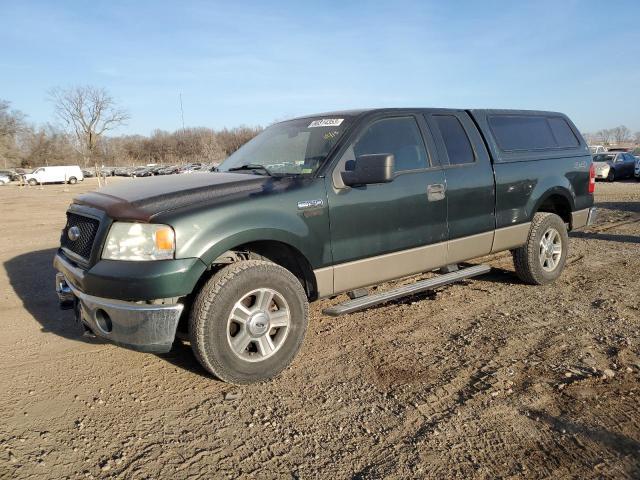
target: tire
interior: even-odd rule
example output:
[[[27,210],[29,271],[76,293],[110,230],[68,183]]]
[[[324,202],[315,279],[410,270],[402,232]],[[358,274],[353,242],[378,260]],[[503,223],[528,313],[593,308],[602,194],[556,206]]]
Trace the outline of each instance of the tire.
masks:
[[[71,177],[68,179],[68,183],[72,185],[73,185],[77,183],[77,181],[76,177]]]
[[[612,182],[614,182],[616,178],[615,170],[614,169],[610,169],[607,176],[607,181]]]
[[[36,186],[38,184],[37,180],[33,179],[29,179],[28,182],[29,185],[32,186]]]
[[[276,264],[261,260],[247,260],[231,264],[218,271],[202,288],[195,298],[189,319],[189,336],[195,356],[205,369],[221,380],[235,384],[246,384],[265,381],[274,377],[290,365],[301,346],[308,323],[308,301],[301,283],[292,273]],[[264,300],[262,307],[268,303],[269,308],[258,308],[258,298],[268,299],[270,294],[274,300]],[[278,322],[278,326],[271,326],[272,322]],[[241,322],[236,321],[241,317],[246,319]],[[234,340],[239,345],[232,347]]]
[[[534,215],[526,244],[512,252],[516,274],[523,282],[534,285],[542,285],[554,282],[560,275],[564,267],[568,252],[568,244],[569,240],[565,223],[559,216],[551,213],[539,212]],[[552,247],[543,253],[543,238],[546,244],[552,243]],[[550,255],[553,249],[554,253]]]

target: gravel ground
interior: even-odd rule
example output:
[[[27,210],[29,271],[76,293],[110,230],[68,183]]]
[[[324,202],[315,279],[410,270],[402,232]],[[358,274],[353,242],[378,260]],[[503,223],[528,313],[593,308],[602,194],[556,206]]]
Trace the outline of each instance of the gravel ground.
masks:
[[[314,303],[306,341],[294,365],[272,382],[238,388],[210,379],[195,360],[188,345],[180,343],[168,354],[158,356],[134,352],[82,337],[69,311],[58,311],[51,262],[64,220],[64,212],[73,195],[95,188],[95,179],[79,186],[0,187],[0,307],[3,331],[0,340],[0,478],[233,478],[238,477],[433,478],[640,478],[640,182],[598,183],[596,196],[601,215],[597,225],[572,234],[568,266],[557,283],[542,287],[525,286],[516,279],[508,253],[483,259],[494,268],[487,276],[339,318],[322,317],[321,310],[345,297]]]

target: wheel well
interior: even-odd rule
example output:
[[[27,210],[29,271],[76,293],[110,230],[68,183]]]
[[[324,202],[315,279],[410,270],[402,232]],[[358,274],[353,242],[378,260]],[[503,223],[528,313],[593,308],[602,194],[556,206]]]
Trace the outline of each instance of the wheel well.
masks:
[[[562,195],[554,194],[545,199],[544,202],[539,207],[537,211],[540,212],[544,212],[553,213],[561,217],[565,223],[570,224],[571,222],[571,206],[567,198]]]
[[[310,264],[304,255],[297,249],[283,242],[265,240],[248,243],[233,248],[226,252],[213,262],[214,267],[242,260],[262,257],[285,268],[295,275],[300,281],[310,301],[317,299],[317,287],[314,273]]]

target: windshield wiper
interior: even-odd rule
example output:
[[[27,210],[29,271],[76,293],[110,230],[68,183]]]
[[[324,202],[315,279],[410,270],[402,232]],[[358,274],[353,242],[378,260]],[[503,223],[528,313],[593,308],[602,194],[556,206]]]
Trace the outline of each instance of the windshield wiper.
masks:
[[[271,172],[264,165],[256,164],[248,164],[240,166],[229,168],[227,171],[231,172],[232,171],[248,170],[257,171],[261,171],[265,172],[268,176],[272,176]]]

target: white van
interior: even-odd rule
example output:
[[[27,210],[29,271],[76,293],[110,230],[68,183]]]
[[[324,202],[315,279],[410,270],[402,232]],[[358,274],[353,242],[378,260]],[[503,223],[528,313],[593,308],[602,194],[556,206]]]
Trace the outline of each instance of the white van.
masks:
[[[50,183],[60,183],[58,182],[74,184],[85,179],[79,166],[75,165],[73,166],[52,166],[40,167],[36,169],[30,174],[24,174],[25,181],[31,185]]]

